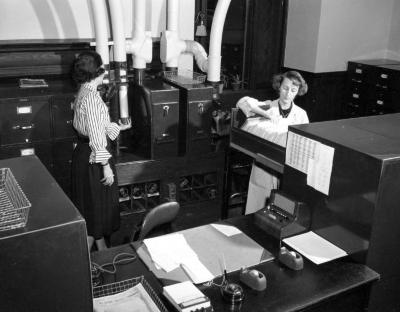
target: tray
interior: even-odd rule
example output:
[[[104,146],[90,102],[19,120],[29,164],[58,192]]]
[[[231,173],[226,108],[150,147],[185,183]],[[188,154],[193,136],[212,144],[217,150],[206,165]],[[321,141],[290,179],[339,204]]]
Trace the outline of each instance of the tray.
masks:
[[[194,84],[200,84],[205,82],[206,76],[206,75],[187,70],[186,71],[178,73],[177,71],[164,71],[163,74],[165,79],[175,83],[183,85]]]
[[[8,230],[23,227],[26,225],[28,219],[29,211],[31,204],[20,187],[13,174],[10,168],[0,168],[0,231]]]
[[[118,282],[113,283],[99,286],[93,288],[93,298],[97,298],[111,295],[119,293],[124,291],[130,288],[135,286],[140,283],[144,288],[161,312],[168,312],[167,308],[164,305],[158,296],[151,287],[145,279],[144,276],[137,277]]]

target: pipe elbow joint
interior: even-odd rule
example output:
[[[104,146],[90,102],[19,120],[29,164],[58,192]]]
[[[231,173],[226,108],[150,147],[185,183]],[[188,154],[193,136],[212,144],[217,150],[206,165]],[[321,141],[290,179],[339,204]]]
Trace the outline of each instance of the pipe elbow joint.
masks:
[[[197,65],[202,72],[207,72],[208,70],[208,57],[206,52],[202,45],[196,41],[191,40],[187,40],[186,42],[185,40],[186,48],[185,52],[193,54],[194,57]]]
[[[186,41],[179,39],[177,32],[173,31],[167,31],[163,32],[161,38],[160,54],[160,58],[162,63],[166,63],[170,67],[178,67],[178,59],[181,53],[183,53],[186,49]]]

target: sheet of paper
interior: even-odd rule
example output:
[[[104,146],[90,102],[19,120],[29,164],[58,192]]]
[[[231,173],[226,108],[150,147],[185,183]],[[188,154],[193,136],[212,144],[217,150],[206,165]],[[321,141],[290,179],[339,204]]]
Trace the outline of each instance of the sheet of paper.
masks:
[[[159,308],[156,305],[147,292],[144,288],[142,284],[139,284],[120,293],[93,299],[93,304],[94,312],[160,312]]]
[[[288,165],[306,174],[307,174],[310,159],[314,159],[318,142],[298,134],[289,131],[287,141],[286,155],[285,162]]]
[[[297,251],[310,260],[315,263],[318,264],[324,263],[347,255],[345,251],[313,232],[310,231],[305,233],[301,234],[288,238],[283,239],[283,242],[290,246],[292,248]]]
[[[242,233],[239,229],[233,226],[221,224],[211,224],[212,228],[213,227],[220,232],[225,235],[229,237],[234,235]]]
[[[172,234],[168,235],[165,235],[148,239],[146,239],[143,241],[151,257],[153,262],[167,272],[169,272],[179,267],[182,259],[197,259],[197,255],[187,243],[183,235],[181,234]]]
[[[181,265],[182,268],[189,277],[194,284],[204,283],[212,280],[214,277],[212,274],[204,265],[199,259],[183,259]]]
[[[334,148],[318,142],[316,149],[315,157],[313,159],[309,159],[307,174],[307,184],[319,191],[329,196],[329,189],[331,177],[333,161],[334,153]]]

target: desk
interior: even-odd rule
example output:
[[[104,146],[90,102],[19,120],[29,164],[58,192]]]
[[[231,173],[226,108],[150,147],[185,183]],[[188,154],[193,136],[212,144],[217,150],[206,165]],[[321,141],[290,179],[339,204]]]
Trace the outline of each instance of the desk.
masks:
[[[364,265],[351,262],[346,258],[316,266],[305,258],[304,269],[300,271],[292,271],[280,265],[276,260],[255,267],[267,276],[267,290],[260,292],[254,291],[244,286],[245,298],[239,311],[266,311],[270,312],[281,311],[363,311],[368,299],[370,287],[373,282],[379,279],[379,274]],[[237,226],[241,230],[275,255],[279,247],[276,241],[255,226],[253,222],[253,215],[248,215],[225,220],[226,223]],[[111,282],[125,279],[140,275],[144,275],[155,291],[160,294],[162,290],[162,285],[147,269],[139,258],[134,263],[118,267],[118,271],[115,277],[105,275],[105,282]],[[216,312],[225,311],[232,311],[231,307],[223,301],[218,288],[214,287],[209,288],[199,287],[210,299]],[[134,252],[130,245],[124,245],[101,252],[92,253],[92,259],[98,263],[103,263],[111,260],[114,255],[119,252]],[[228,279],[232,282],[239,282],[239,272],[235,272],[228,275]]]

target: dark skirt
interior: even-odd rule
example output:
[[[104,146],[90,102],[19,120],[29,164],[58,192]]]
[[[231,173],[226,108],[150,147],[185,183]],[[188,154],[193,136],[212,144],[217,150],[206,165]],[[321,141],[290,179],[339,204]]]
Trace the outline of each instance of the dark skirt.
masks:
[[[112,157],[108,160],[114,174],[114,183],[110,186],[103,185],[100,181],[103,177],[103,170],[102,165],[97,163],[89,164],[89,158],[91,151],[88,143],[80,140],[73,152],[72,165],[72,201],[78,209],[85,219],[87,228],[88,235],[93,236],[96,240],[106,236],[110,236],[115,231],[119,228],[120,221],[119,214],[118,188],[115,168],[115,164]]]

